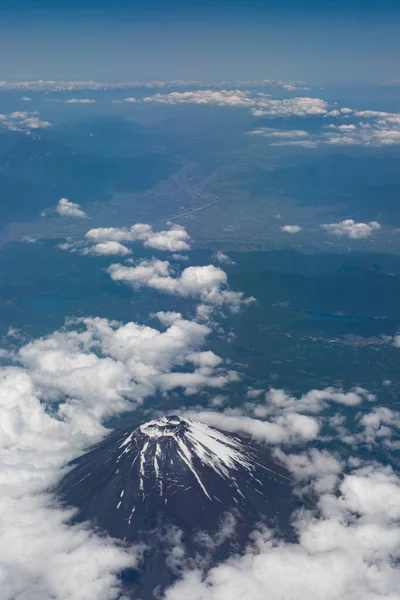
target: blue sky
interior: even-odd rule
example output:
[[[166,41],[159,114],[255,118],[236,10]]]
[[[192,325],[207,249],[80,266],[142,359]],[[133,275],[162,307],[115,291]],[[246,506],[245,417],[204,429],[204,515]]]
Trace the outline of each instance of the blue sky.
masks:
[[[132,79],[144,80],[181,78],[185,79],[268,78],[303,79],[316,82],[339,81],[383,82],[399,77],[400,39],[400,7],[398,2],[389,1],[353,0],[320,1],[310,0],[249,0],[204,0],[200,3],[180,0],[113,0],[57,0],[0,0],[0,51],[3,58],[0,70],[0,79],[94,79],[106,81]]]

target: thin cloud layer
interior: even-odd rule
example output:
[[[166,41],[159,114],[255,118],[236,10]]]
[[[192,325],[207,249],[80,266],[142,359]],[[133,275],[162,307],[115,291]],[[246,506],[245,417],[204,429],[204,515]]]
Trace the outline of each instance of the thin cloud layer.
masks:
[[[71,104],[92,104],[96,103],[96,100],[92,99],[84,98],[73,98],[65,101],[66,103]]]
[[[217,262],[221,264],[234,265],[235,263],[230,257],[221,251],[218,251],[214,253],[213,257]]]
[[[109,83],[90,81],[17,81],[0,81],[0,90],[26,90],[52,92],[57,92],[81,90],[114,90],[134,88],[161,88],[198,87],[251,87],[274,86],[281,87],[289,91],[293,91],[301,89],[307,89],[307,83],[303,81],[292,81],[263,79],[261,80],[232,80],[205,82],[197,80],[132,81]]]
[[[61,198],[58,203],[56,208],[56,212],[61,216],[65,217],[80,218],[87,218],[86,213],[81,209],[79,204],[72,202],[65,198]]]
[[[338,223],[322,224],[320,227],[332,235],[339,237],[347,237],[351,239],[364,239],[370,236],[381,228],[381,226],[378,222],[374,221],[367,223],[358,222],[358,223],[351,219],[347,219]]]

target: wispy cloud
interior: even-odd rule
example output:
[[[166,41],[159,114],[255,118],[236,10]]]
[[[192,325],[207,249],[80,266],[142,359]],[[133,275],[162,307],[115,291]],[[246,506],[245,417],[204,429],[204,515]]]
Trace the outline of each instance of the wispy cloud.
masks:
[[[281,230],[286,233],[293,234],[299,233],[301,230],[302,229],[301,226],[297,225],[285,225],[281,227]]]
[[[68,104],[94,104],[96,101],[97,100],[85,98],[73,98],[65,101]]]

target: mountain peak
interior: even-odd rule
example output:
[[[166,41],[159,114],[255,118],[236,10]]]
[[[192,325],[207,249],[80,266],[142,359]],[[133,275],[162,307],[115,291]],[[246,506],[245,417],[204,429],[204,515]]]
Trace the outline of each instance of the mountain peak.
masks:
[[[139,488],[144,494],[147,486],[154,490],[154,482],[158,482],[159,493],[167,496],[171,493],[175,493],[174,486],[164,486],[163,482],[168,476],[173,474],[177,482],[180,476],[184,479],[191,473],[196,481],[192,483],[197,485],[211,502],[212,498],[207,488],[207,473],[210,468],[220,477],[232,479],[232,473],[244,468],[250,476],[257,466],[253,457],[249,457],[249,450],[237,438],[233,437],[197,421],[173,415],[146,422],[127,435],[120,445],[121,455],[115,460],[119,461],[122,456],[132,454],[138,457],[140,465],[138,473],[139,479]],[[244,497],[237,484],[233,484],[238,492]],[[283,476],[275,472],[276,476]]]
[[[133,428],[116,433],[95,446],[86,454],[73,461],[71,469],[59,485],[58,492],[65,502],[77,508],[76,519],[80,521],[90,521],[110,534],[127,542],[144,542],[150,549],[150,555],[141,574],[141,592],[148,590],[141,598],[153,598],[154,580],[162,587],[172,582],[177,575],[168,566],[168,557],[171,552],[171,531],[181,531],[185,541],[185,554],[187,558],[206,555],[212,560],[222,560],[248,543],[250,534],[258,524],[263,523],[283,535],[290,535],[290,518],[293,508],[291,480],[284,468],[271,460],[267,449],[244,437],[225,432],[198,421],[181,416],[171,415],[148,421]],[[234,524],[231,535],[210,550],[210,544],[204,546],[202,540],[215,538],[227,515]]]

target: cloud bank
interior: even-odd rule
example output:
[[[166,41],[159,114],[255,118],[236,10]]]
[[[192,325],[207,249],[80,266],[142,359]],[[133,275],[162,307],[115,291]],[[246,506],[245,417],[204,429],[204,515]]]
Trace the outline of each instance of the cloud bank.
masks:
[[[68,523],[74,511],[60,508],[47,490],[61,477],[63,465],[107,433],[102,422],[106,417],[135,407],[150,395],[181,389],[189,395],[205,387],[220,389],[236,378],[236,374],[225,367],[222,360],[212,352],[202,349],[211,330],[207,326],[183,319],[180,314],[159,312],[156,316],[160,324],[158,328],[91,317],[72,321],[62,330],[24,345],[14,355],[13,366],[0,368],[0,438],[2,446],[0,461],[0,598],[6,600],[13,598],[49,600],[62,600],[96,598],[107,600],[121,597],[117,574],[125,568],[135,566],[141,559],[143,549],[124,545],[95,533],[86,525],[73,526]]]

